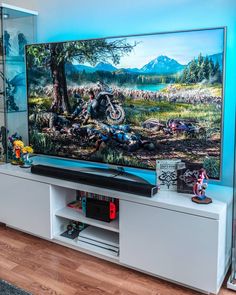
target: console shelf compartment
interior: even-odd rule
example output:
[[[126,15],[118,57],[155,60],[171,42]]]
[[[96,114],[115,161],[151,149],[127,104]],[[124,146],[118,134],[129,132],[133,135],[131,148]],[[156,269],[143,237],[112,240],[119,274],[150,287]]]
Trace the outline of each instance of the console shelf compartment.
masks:
[[[94,255],[93,253],[97,253],[98,254],[109,258],[118,262],[119,260],[119,256],[109,254],[107,251],[97,247],[87,244],[82,244],[81,242],[77,242],[77,240],[71,240],[62,236],[61,237],[59,233],[58,235],[55,235],[53,240],[56,242],[63,243],[63,245],[68,246],[66,245],[71,246],[76,249],[81,251],[85,250],[86,253]]]
[[[83,249],[92,252],[114,259],[119,260],[119,233],[113,232],[93,226],[89,226],[80,232],[79,236],[73,239],[61,235],[66,229],[67,219],[62,218],[58,217],[60,224],[60,231],[57,231],[54,235],[52,239],[58,242],[62,242],[63,245],[70,246],[78,250]]]
[[[119,217],[109,223],[107,222],[100,221],[95,219],[87,218],[82,212],[66,207],[56,211],[55,214],[56,216],[61,217],[72,220],[77,221],[79,221],[83,223],[101,228],[118,233],[119,231]]]

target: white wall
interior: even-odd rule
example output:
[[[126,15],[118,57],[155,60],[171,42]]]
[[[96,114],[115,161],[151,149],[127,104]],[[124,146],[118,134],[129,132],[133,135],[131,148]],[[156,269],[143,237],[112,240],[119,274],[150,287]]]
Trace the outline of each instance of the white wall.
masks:
[[[1,1],[1,3],[5,3],[11,5],[17,6],[19,7],[28,9],[33,10],[37,10],[38,8],[38,2],[40,1],[36,0],[3,0],[5,1]]]

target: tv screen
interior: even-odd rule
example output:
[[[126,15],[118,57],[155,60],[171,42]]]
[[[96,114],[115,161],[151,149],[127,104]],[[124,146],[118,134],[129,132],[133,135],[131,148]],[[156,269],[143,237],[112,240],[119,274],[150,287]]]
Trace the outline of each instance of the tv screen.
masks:
[[[52,43],[26,45],[29,140],[36,153],[95,162],[99,162],[148,169],[155,169],[157,159],[180,159],[185,162],[201,164],[206,168],[210,177],[218,179],[220,175],[221,143],[222,133],[221,127],[222,115],[224,54],[224,28],[211,29],[105,38]]]

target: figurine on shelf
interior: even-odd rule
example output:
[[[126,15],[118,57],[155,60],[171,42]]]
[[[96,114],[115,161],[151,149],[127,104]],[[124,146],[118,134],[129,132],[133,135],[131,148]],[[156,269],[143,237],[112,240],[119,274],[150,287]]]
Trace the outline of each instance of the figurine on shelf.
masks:
[[[30,146],[26,146],[22,148],[22,156],[23,164],[19,167],[24,168],[30,168],[32,165],[32,161],[33,163],[32,159],[29,158],[30,154],[34,153],[33,152],[33,148]]]
[[[29,155],[34,152],[31,146],[25,146],[22,140],[16,139],[18,140],[14,140],[12,144],[13,146],[13,155],[12,159],[11,164],[16,165],[20,165],[21,168],[30,168],[32,164],[33,160],[29,159]]]
[[[67,226],[67,231],[68,235],[71,235],[78,231],[79,231],[80,223],[80,222],[75,221],[71,221]]]
[[[24,55],[24,48],[27,43],[27,40],[24,34],[23,33],[19,33],[18,36],[18,42],[19,54],[20,56]]]
[[[207,175],[206,170],[203,168],[202,167],[199,171],[199,177],[198,177],[200,180],[202,185],[204,183],[204,179],[208,180],[209,178]]]
[[[80,231],[82,231],[85,227],[86,229],[86,225],[85,224],[78,221],[75,221],[71,220],[67,226],[66,229],[67,230],[60,235],[62,236],[70,239],[74,239],[78,237]]]
[[[3,50],[3,39],[4,38],[0,37],[0,56],[2,56]]]
[[[205,178],[207,180],[209,179],[207,175],[206,170],[203,168],[202,167],[199,171],[198,178],[196,182],[193,187],[193,189],[194,197],[192,197],[192,201],[199,204],[207,204],[212,203],[212,199],[208,197],[207,197],[205,192],[207,188],[208,185],[205,181],[204,183]]]
[[[3,88],[3,84],[5,87],[5,92],[4,89],[0,89],[0,95],[5,95],[5,99],[6,111],[8,112],[19,111],[19,107],[17,105],[15,101],[15,95],[19,86],[22,86],[22,77],[23,77],[22,73],[18,74],[11,79],[7,79],[5,75],[1,70],[0,73],[0,84]]]
[[[23,163],[22,159],[21,158],[21,152],[24,147],[24,145],[23,141],[19,140],[15,140],[13,143],[13,161],[12,159],[11,164],[16,165],[22,165]]]
[[[8,137],[7,144],[7,156],[9,160],[14,160],[15,158],[14,146],[13,142],[17,140],[21,140],[22,142],[22,138],[16,131],[15,133]],[[7,129],[6,131],[6,135],[7,135],[9,131]]]
[[[5,126],[1,126],[0,129],[0,161],[3,161],[4,160],[7,153],[7,144],[6,139],[7,131]]]
[[[9,56],[11,49],[10,39],[10,35],[5,29],[4,34],[4,41],[5,55],[8,56]]]

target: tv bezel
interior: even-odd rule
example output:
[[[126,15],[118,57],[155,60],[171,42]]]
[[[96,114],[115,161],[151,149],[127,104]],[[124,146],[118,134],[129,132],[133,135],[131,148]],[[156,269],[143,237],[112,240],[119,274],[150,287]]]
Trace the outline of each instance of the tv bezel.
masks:
[[[97,40],[112,39],[119,38],[140,37],[156,35],[186,33],[190,32],[203,31],[209,31],[221,29],[223,30],[223,49],[222,72],[222,92],[221,113],[220,136],[221,134],[220,155],[220,161],[219,178],[212,178],[209,180],[216,182],[220,182],[222,179],[222,161],[223,157],[224,125],[224,108],[225,86],[225,81],[226,73],[225,66],[226,54],[226,50],[227,26],[219,26],[221,27],[216,27],[193,29],[182,30],[170,31],[158,32],[148,33],[134,34],[114,36],[81,39],[60,41],[46,42],[33,43],[25,45],[25,68],[26,84],[27,106],[27,130],[28,142],[30,146],[29,117],[29,104],[28,85],[27,62],[27,47],[34,45],[39,45],[59,43],[77,42],[82,41]],[[34,155],[44,156],[49,158],[53,158],[83,163],[83,164],[88,163],[92,166],[98,164],[104,166],[104,168],[108,168],[112,167],[116,169],[119,167],[138,170],[151,172],[155,172],[157,168],[140,167],[129,165],[118,164],[99,161],[86,160],[72,157],[68,157],[57,155],[51,155],[47,153],[34,153]]]

